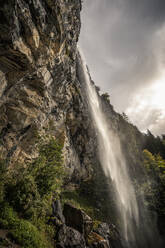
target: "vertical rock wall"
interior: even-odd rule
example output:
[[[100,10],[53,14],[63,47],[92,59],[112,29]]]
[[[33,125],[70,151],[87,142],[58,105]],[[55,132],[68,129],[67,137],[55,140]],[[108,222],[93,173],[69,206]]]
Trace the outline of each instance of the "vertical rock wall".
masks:
[[[90,178],[91,173],[97,162],[97,152],[96,135],[89,114],[83,86],[79,81],[76,68],[76,57],[77,43],[80,31],[81,23],[80,18],[81,4],[81,0],[7,0],[0,3],[0,108],[0,154],[1,158],[7,158],[10,164],[16,161],[23,162],[30,161],[37,156],[36,142],[39,136],[43,136],[50,135],[56,138],[62,136],[64,140],[64,161],[74,182],[78,182],[83,178]],[[110,105],[106,105],[103,100],[104,108],[111,124],[123,137],[127,137],[129,126],[119,115],[112,110]],[[127,138],[123,138],[125,143]],[[122,132],[127,129],[126,133]]]

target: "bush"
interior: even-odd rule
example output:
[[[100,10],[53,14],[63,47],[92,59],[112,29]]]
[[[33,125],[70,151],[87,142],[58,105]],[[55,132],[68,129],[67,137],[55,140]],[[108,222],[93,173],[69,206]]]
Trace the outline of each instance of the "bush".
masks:
[[[1,209],[0,214],[0,226],[3,228],[12,228],[14,226],[17,216],[17,214],[12,210],[14,209],[10,207],[8,203],[1,203],[0,206]]]
[[[54,235],[54,229],[47,224],[49,217],[51,214],[51,204],[53,196],[60,193],[64,175],[62,151],[63,145],[61,141],[58,141],[52,138],[47,144],[41,144],[39,148],[39,156],[32,163],[23,165],[22,164],[13,166],[13,170],[7,171],[6,166],[6,162],[2,160],[0,162],[0,206],[2,210],[0,214],[0,223],[1,227],[10,230],[10,238],[11,238],[24,247],[28,248],[29,247],[50,247],[42,237],[44,233],[49,235],[50,239],[53,239]],[[19,218],[16,213],[19,213]]]
[[[150,209],[157,211],[159,216],[165,216],[165,207],[164,209],[165,203],[165,191],[164,193],[165,185],[165,160],[159,155],[154,155],[150,152],[148,150],[144,150],[143,153],[143,159],[144,157],[143,163],[146,173],[146,177],[143,183],[140,187],[141,194],[143,194],[146,200],[146,203]]]
[[[24,217],[32,219],[41,216],[44,218],[46,214],[51,208],[51,200],[53,195],[59,193],[63,182],[64,172],[63,168],[62,147],[61,143],[55,140],[56,139],[51,139],[48,143],[40,146],[39,151],[39,155],[37,159],[32,163],[25,166],[21,165],[15,166],[15,169],[8,180],[5,184],[5,200],[10,203],[11,207],[12,205],[16,211],[21,212]]]
[[[20,219],[10,206],[7,204],[2,204],[1,207],[0,218],[0,222],[1,228],[4,228],[9,230],[9,238],[13,240],[18,244],[23,245],[20,247],[33,248],[43,248],[50,247],[46,239],[44,239],[42,234],[38,231],[36,227],[26,220]]]
[[[33,176],[34,175],[35,179],[39,192],[42,198],[45,195],[50,194],[59,190],[62,184],[62,180],[64,176],[64,171],[62,166],[63,162],[62,151],[63,146],[55,140],[51,139],[49,143],[40,147],[40,154],[38,158],[32,165],[33,167],[31,172]]]
[[[40,196],[38,191],[37,186],[34,180],[34,179],[35,178],[30,175],[24,175],[24,178],[20,177],[16,183],[17,184],[9,184],[7,188],[7,194],[6,199],[8,199],[11,205],[18,211],[24,212],[23,213],[36,205],[36,202],[40,200]]]
[[[29,222],[25,220],[17,220],[13,228],[9,233],[11,238],[17,243],[21,245],[23,245],[23,247],[30,248],[46,248],[48,244],[47,243],[45,240],[44,241],[41,232],[40,234],[36,227]]]
[[[109,103],[110,103],[110,97],[108,93],[106,93],[108,92],[104,93],[101,95],[102,99]]]

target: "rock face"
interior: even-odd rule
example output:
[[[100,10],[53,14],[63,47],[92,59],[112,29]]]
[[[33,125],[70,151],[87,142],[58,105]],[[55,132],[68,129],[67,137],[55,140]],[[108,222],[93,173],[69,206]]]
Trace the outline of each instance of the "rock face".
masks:
[[[58,200],[56,200],[56,201],[52,203],[52,215],[59,219],[62,223],[65,223],[65,219],[63,215],[62,210],[61,202]]]
[[[59,231],[58,236],[57,243],[56,247],[59,248],[73,248],[71,247],[78,248],[85,248],[86,246],[85,241],[82,235],[76,230],[67,226],[63,225]]]
[[[91,219],[85,212],[80,209],[78,209],[73,206],[69,204],[65,204],[64,206],[64,210],[63,212],[65,217],[66,223],[69,226],[74,228],[84,235],[86,238],[88,235],[91,231],[93,227],[93,223]]]
[[[122,248],[122,241],[119,233],[115,226],[111,224],[112,225],[108,225],[107,223],[101,223],[98,227],[96,231],[95,229],[96,233],[97,233],[102,236],[106,241],[107,239],[108,244],[113,248],[117,247],[118,248]]]
[[[88,238],[88,246],[92,248],[111,248],[111,246],[109,244],[108,240],[104,239],[103,237],[98,234],[94,232],[91,232]]]
[[[70,176],[69,181],[74,184],[91,177],[93,169],[97,163],[97,152],[96,135],[89,114],[83,87],[79,81],[76,64],[77,43],[80,31],[81,24],[80,20],[81,0],[27,0],[9,0],[0,3],[0,12],[1,16],[0,23],[0,111],[0,156],[9,160],[9,165],[16,161],[19,162],[30,161],[37,156],[36,144],[38,136],[50,135],[56,138],[62,136],[64,140],[64,162]],[[112,127],[119,131],[123,139],[123,143],[128,153],[128,159],[133,166],[137,163],[136,157],[132,157],[132,151],[127,149],[125,137],[129,136],[130,127],[126,121],[118,114],[113,109],[111,105],[106,103],[106,99],[102,98],[104,112],[106,112]],[[135,127],[131,127],[133,134],[130,138],[130,142],[139,134]],[[134,149],[137,144],[129,146]]]
[[[120,236],[115,226],[109,226],[108,224],[104,223],[99,224],[98,228],[94,231],[93,224],[93,220],[83,211],[69,204],[65,204],[63,211],[65,218],[65,223],[59,222],[57,221],[53,223],[57,231],[56,240],[56,247],[61,248],[79,248],[83,247],[92,248],[122,248],[121,242],[120,240]],[[53,213],[55,218],[59,219],[59,211]],[[60,202],[57,204],[61,206]]]
[[[9,163],[29,161],[37,156],[36,146],[36,142],[38,135],[50,134],[55,137],[62,135],[65,139],[64,152],[65,164],[69,169],[69,173],[73,176],[74,181],[78,181],[89,176],[90,160],[91,143],[88,113],[84,104],[81,89],[76,76],[76,57],[77,43],[81,24],[80,20],[81,0],[76,0],[72,1],[66,0],[60,0],[56,1],[52,0],[13,0],[0,2],[0,12],[1,16],[0,25],[0,76],[1,80],[0,87],[0,156],[8,159]]]

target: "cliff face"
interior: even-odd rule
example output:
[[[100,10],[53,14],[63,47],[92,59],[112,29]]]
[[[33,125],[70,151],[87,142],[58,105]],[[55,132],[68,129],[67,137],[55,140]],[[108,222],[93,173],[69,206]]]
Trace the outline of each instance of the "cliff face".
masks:
[[[113,212],[108,211],[111,203],[108,201],[109,193],[109,186],[102,172],[97,158],[98,152],[96,137],[93,124],[90,116],[83,84],[79,78],[77,54],[77,45],[81,24],[80,18],[81,4],[81,0],[7,0],[0,3],[0,115],[0,159],[6,159],[9,168],[16,164],[26,164],[34,160],[38,155],[38,148],[37,144],[39,137],[51,137],[62,139],[64,143],[63,153],[64,159],[64,163],[68,176],[65,183],[68,184],[80,185],[80,182],[86,181],[82,191],[90,197],[94,199],[98,212],[104,205],[104,209],[107,220],[112,219]],[[122,147],[125,152],[131,175],[134,177],[137,172],[142,174],[141,160],[142,158],[141,151],[143,147],[144,138],[137,128],[128,122],[119,114],[114,111],[112,106],[104,97],[100,97],[103,111],[105,112],[110,126],[120,136]],[[69,232],[68,240],[71,238],[73,230],[63,225],[61,237],[66,237]],[[110,229],[105,223],[97,233],[106,238]],[[118,237],[118,233],[114,228],[111,228],[115,234],[115,240],[111,241],[111,247],[120,247]],[[100,239],[97,234],[92,233],[90,239],[93,240]],[[90,247],[110,247],[105,244],[103,245]],[[83,238],[81,247],[85,247],[83,242],[85,242]],[[73,227],[73,222],[69,225]],[[74,235],[80,235],[75,232]],[[82,217],[85,213],[81,213]]]
[[[65,165],[69,168],[69,172],[74,181],[78,181],[82,178],[88,178],[91,173],[92,167],[96,162],[96,141],[87,106],[86,99],[83,91],[83,87],[80,83],[76,74],[76,50],[81,24],[80,19],[81,1],[77,0],[73,1],[65,0],[56,1],[50,0],[31,0],[27,1],[19,0],[5,1],[0,4],[0,73],[1,77],[0,98],[0,136],[1,140],[0,147],[0,153],[3,158],[7,158],[10,163],[17,161],[21,162],[29,161],[37,156],[36,145],[37,135],[51,135],[55,137],[62,135],[65,140],[64,151]],[[104,107],[111,124],[122,137],[127,137],[130,128],[135,131],[132,135],[138,135],[138,131],[130,125],[108,105],[103,100]]]
[[[84,169],[89,162],[88,155],[82,155],[79,162],[75,152],[75,145],[78,155],[89,153],[91,149],[88,149],[86,143],[90,141],[87,129],[89,124],[87,117],[86,107],[83,103],[80,86],[76,78],[76,48],[81,24],[80,19],[81,1],[77,0],[73,1],[65,0],[56,1],[52,0],[31,0],[27,1],[19,0],[5,1],[0,4],[0,73],[1,77],[0,98],[0,136],[1,140],[0,151],[2,157],[7,159],[11,162],[19,160],[19,162],[28,161],[37,156],[35,146],[38,133],[41,135],[50,134],[54,136],[64,135],[65,143],[64,153],[66,166],[70,168],[70,173],[76,175],[78,170],[81,175],[78,176],[87,177],[88,172]],[[84,165],[80,171],[80,162]]]

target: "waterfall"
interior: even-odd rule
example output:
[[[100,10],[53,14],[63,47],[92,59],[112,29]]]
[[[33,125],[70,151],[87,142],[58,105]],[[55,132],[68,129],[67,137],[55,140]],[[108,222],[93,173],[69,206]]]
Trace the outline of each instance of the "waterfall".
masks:
[[[129,248],[151,248],[153,244],[151,245],[152,241],[149,234],[150,225],[147,216],[142,216],[147,219],[147,221],[140,221],[140,213],[138,205],[134,188],[129,175],[126,163],[121,147],[120,140],[118,136],[110,127],[102,110],[101,106],[100,99],[94,85],[91,81],[83,55],[79,51],[78,56],[78,60],[79,66],[78,71],[80,79],[84,85],[90,111],[96,131],[97,135],[99,150],[99,155],[100,163],[107,178],[108,178],[112,181],[115,193],[116,205],[118,214],[118,218],[120,218],[120,225],[122,236],[124,241],[123,246]]]

